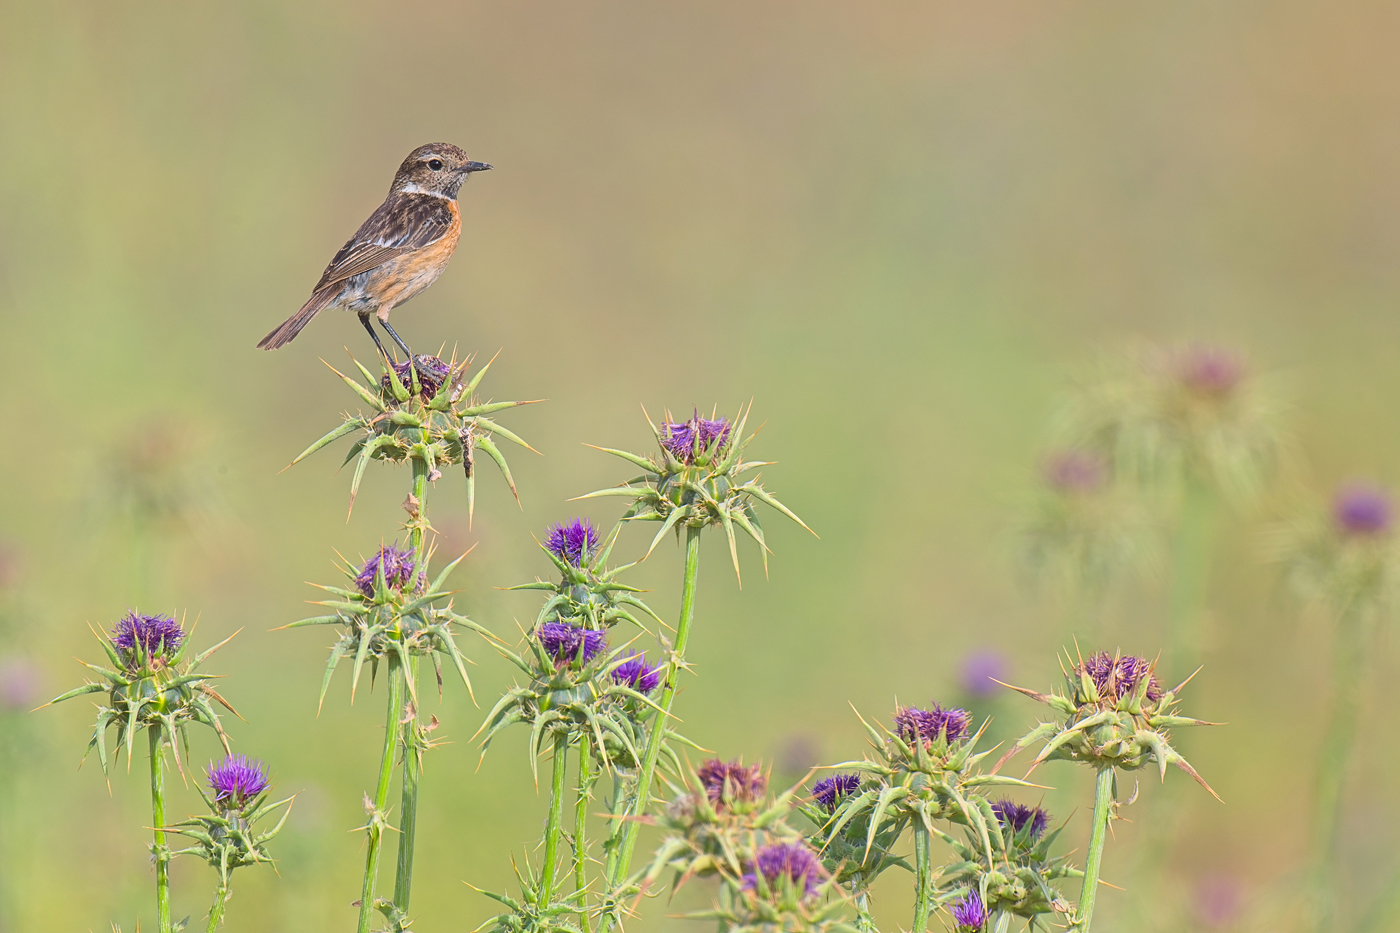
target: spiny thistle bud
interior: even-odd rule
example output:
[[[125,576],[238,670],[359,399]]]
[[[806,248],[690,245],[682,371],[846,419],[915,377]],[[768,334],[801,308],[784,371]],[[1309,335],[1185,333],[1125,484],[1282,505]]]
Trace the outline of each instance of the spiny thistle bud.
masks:
[[[762,801],[767,788],[767,779],[758,764],[747,768],[739,758],[727,763],[717,758],[704,762],[696,772],[708,800],[718,810],[727,808],[746,807]]]
[[[1003,679],[1006,675],[1007,662],[1004,655],[996,651],[982,650],[968,655],[963,660],[959,674],[960,687],[969,695],[979,698],[986,698],[995,693],[998,688],[996,681]]]
[[[612,676],[615,683],[624,684],[644,695],[653,692],[660,683],[662,665],[650,666],[646,663],[645,653],[633,655],[622,664],[613,669]]]
[[[898,707],[894,719],[896,731],[909,744],[920,740],[927,748],[940,741],[951,744],[966,736],[971,716],[966,710],[959,708],[945,709],[933,701],[929,710],[913,707]]]
[[[951,905],[950,912],[953,922],[958,933],[980,933],[984,930],[988,915],[982,900],[978,892],[974,890],[969,892]]]
[[[121,656],[124,668],[129,671],[135,671],[166,663],[176,655],[183,642],[185,635],[183,628],[173,617],[162,615],[141,615],[131,610],[127,615],[118,621],[109,635],[112,644]]]
[[[857,773],[845,773],[834,775],[817,782],[811,788],[812,794],[817,803],[828,813],[833,813],[841,801],[858,790],[861,783],[861,776]]]
[[[661,453],[659,458],[644,457],[612,448],[598,448],[643,469],[643,474],[622,485],[589,493],[579,498],[618,496],[633,500],[622,521],[654,521],[662,523],[648,550],[648,555],[668,532],[686,528],[694,532],[713,525],[725,528],[734,569],[739,574],[735,526],[753,538],[759,546],[766,566],[768,548],[753,503],[761,501],[806,528],[801,519],[762,487],[758,477],[742,481],[741,474],[767,463],[743,461],[742,454],[755,435],[743,436],[748,414],[745,410],[732,426],[726,418],[701,419],[698,415],[679,423],[667,416],[661,428],[650,422]]]
[[[1237,388],[1248,372],[1247,363],[1240,354],[1228,348],[1199,343],[1194,343],[1178,350],[1168,364],[1170,370],[1184,387],[1199,394],[1218,397],[1227,396]]]
[[[1267,533],[1267,547],[1271,558],[1282,565],[1289,583],[1304,600],[1328,605],[1334,612],[1365,613],[1392,608],[1400,595],[1400,542],[1394,532],[1394,503],[1390,491],[1374,483],[1354,480],[1342,485],[1333,496],[1329,509],[1324,510],[1320,503],[1302,503],[1288,519],[1273,526]]]
[[[261,761],[256,762],[243,754],[227,755],[224,760],[217,764],[211,763],[207,769],[207,779],[215,801],[228,810],[241,810],[266,790],[269,783]]]
[[[549,529],[545,547],[560,560],[576,568],[587,565],[597,551],[599,540],[597,532],[587,519],[576,518],[567,522],[554,525]]]
[[[381,395],[387,403],[396,400],[394,380],[402,387],[411,387],[415,375],[419,384],[418,396],[425,402],[431,402],[439,390],[453,375],[453,366],[437,357],[426,355],[416,355],[411,366],[408,361],[391,364],[395,379],[385,372],[380,380]],[[461,392],[462,386],[458,372],[455,383],[450,386],[449,392]]]
[[[1179,693],[1186,683],[1164,692],[1157,683],[1152,664],[1141,657],[1112,655],[1101,652],[1071,662],[1066,675],[1066,694],[1044,694],[1018,687],[1011,688],[1047,705],[1060,714],[1056,721],[1040,724],[1008,750],[997,769],[1018,751],[1038,741],[1046,741],[1029,770],[1050,759],[1073,760],[1100,768],[1135,770],[1155,762],[1163,780],[1168,766],[1174,764],[1215,795],[1207,783],[1170,744],[1170,729],[1179,726],[1208,725],[1213,724],[1175,714]]]
[[[784,883],[791,885],[804,901],[815,896],[819,884],[825,873],[820,862],[810,848],[802,843],[779,843],[759,848],[750,871],[742,878],[742,889],[754,893],[759,893],[761,875],[763,885],[771,892],[777,892]]]
[[[1388,491],[1372,484],[1353,482],[1341,488],[1333,499],[1333,516],[1338,531],[1344,536],[1360,537],[1385,535],[1391,530],[1393,519],[1393,502]]]
[[[376,583],[381,574],[385,585],[388,589],[401,593],[413,583],[416,558],[413,549],[401,549],[392,544],[381,547],[363,566],[359,573],[354,577],[354,584],[366,598],[375,597]]]
[[[579,627],[560,623],[545,623],[537,628],[536,636],[546,651],[556,663],[588,662],[606,649],[606,638],[603,632],[583,629]]]
[[[990,803],[991,808],[1002,827],[1018,835],[1024,832],[1031,841],[1042,835],[1047,827],[1049,818],[1045,811],[1037,807],[1032,807],[1017,803],[1008,798]]]

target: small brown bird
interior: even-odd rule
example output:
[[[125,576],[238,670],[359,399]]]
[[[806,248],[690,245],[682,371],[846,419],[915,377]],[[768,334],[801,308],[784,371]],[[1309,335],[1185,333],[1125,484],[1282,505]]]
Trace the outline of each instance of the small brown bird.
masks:
[[[397,171],[388,196],[330,262],[305,305],[260,341],[257,347],[270,350],[287,345],[322,309],[343,308],[355,312],[383,355],[384,349],[368,318],[372,313],[398,346],[412,359],[411,351],[389,324],[390,311],[430,286],[444,270],[458,243],[461,225],[456,196],[469,173],[491,169],[492,165],[469,160],[464,150],[450,144],[436,143],[419,147],[409,154]]]

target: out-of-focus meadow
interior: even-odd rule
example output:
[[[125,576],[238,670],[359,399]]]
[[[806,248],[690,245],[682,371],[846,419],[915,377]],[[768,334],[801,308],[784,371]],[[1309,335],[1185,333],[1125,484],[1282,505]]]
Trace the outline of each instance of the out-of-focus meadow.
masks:
[[[0,7],[0,353],[3,735],[0,930],[95,930],[149,916],[148,800],[141,770],[76,768],[92,726],[87,701],[21,714],[84,677],[74,659],[100,656],[89,626],[106,627],[129,606],[188,614],[201,646],[243,629],[210,664],[247,723],[230,720],[236,749],[266,759],[280,791],[299,794],[272,871],[240,874],[229,931],[346,929],[361,869],[361,796],[373,781],[382,717],[377,693],[350,706],[343,678],[315,710],[328,639],[324,631],[268,632],[306,613],[307,580],[334,582],[336,551],[355,559],[396,535],[406,479],[372,467],[347,525],[348,478],[333,451],[278,472],[354,400],[326,366],[373,349],[352,317],[328,314],[277,354],[253,345],[303,300],[327,259],[382,197],[398,160],[423,141],[453,141],[496,168],[464,187],[462,246],[439,284],[393,316],[410,343],[500,354],[487,387],[498,398],[547,398],[509,422],[544,455],[512,454],[522,508],[485,472],[470,531],[460,476],[438,481],[433,514],[445,553],[476,545],[458,573],[458,605],[501,634],[534,617],[534,599],[496,590],[548,571],[531,535],[576,512],[610,525],[615,508],[564,500],[627,476],[588,443],[648,450],[643,412],[754,403],[767,481],[822,537],[771,522],[771,575],[747,552],[742,591],[710,542],[680,714],[688,736],[723,754],[772,762],[777,782],[861,753],[865,739],[850,705],[879,717],[900,701],[966,701],[958,674],[969,653],[999,651],[1011,681],[1044,690],[1059,679],[1056,651],[1070,636],[1063,604],[1018,572],[1014,531],[1070,372],[1132,341],[1204,339],[1239,347],[1284,387],[1300,458],[1278,492],[1227,518],[1207,589],[1203,670],[1189,692],[1192,713],[1230,725],[1185,736],[1183,749],[1224,798],[1224,806],[1172,773],[1167,791],[1148,777],[1112,841],[1101,908],[1105,929],[1127,928],[1136,891],[1152,890],[1160,929],[1247,928],[1277,902],[1303,864],[1310,788],[1326,710],[1329,631],[1299,613],[1260,558],[1259,525],[1299,487],[1323,495],[1346,476],[1399,479],[1400,333],[1400,7],[1384,3],[609,3],[115,3],[15,0]],[[425,779],[414,913],[421,930],[471,929],[493,911],[462,882],[503,890],[544,817],[517,732],[496,743],[480,768],[472,736],[483,714],[449,683]],[[1400,701],[1400,645],[1382,636],[1347,797],[1342,873],[1348,919],[1360,915],[1392,874],[1399,821],[1400,745],[1388,714]],[[1102,644],[1152,656],[1163,646],[1166,580],[1116,588]],[[1051,763],[1038,773],[1082,857],[1093,781],[1081,769]],[[637,574],[661,614],[675,617],[681,557],[668,543]],[[1033,723],[1041,708],[1010,693],[974,703],[1004,739]],[[1169,814],[1173,849],[1156,880],[1133,876],[1146,824]],[[207,909],[209,869],[176,862],[176,917]],[[485,706],[511,679],[505,662],[473,640],[475,695]],[[663,898],[628,929],[682,929]],[[174,812],[198,809],[197,794],[176,784]],[[882,925],[908,924],[907,903],[888,903]],[[650,532],[634,529],[618,547],[639,555]],[[216,750],[196,734],[196,761]]]

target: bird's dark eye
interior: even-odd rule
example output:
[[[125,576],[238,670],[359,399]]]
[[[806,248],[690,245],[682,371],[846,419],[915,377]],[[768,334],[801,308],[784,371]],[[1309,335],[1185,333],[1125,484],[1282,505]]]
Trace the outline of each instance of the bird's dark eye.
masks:
[[[444,165],[443,161],[439,159],[431,159],[426,163],[430,169],[434,171],[440,171]]]

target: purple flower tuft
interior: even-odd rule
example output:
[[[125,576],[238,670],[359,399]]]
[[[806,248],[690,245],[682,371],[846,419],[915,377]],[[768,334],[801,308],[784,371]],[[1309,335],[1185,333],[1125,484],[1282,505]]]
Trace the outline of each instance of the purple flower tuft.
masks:
[[[1064,494],[1083,494],[1095,491],[1103,486],[1108,474],[1107,466],[1102,458],[1092,452],[1071,450],[1052,454],[1042,464],[1042,474],[1044,481],[1051,489]]]
[[[1391,529],[1393,518],[1393,502],[1387,490],[1373,484],[1354,482],[1344,486],[1337,492],[1333,502],[1333,518],[1340,532],[1345,536],[1360,537],[1383,535]]]
[[[966,736],[971,716],[966,710],[959,708],[944,709],[934,701],[929,710],[912,707],[901,707],[897,709],[894,719],[897,734],[907,741],[922,739],[925,745],[931,744],[942,735],[950,743]]]
[[[1151,702],[1161,698],[1161,690],[1152,671],[1152,665],[1144,658],[1133,656],[1114,657],[1105,652],[1099,652],[1084,660],[1080,670],[1089,675],[1095,685],[1100,697],[1114,701],[1133,695],[1145,678],[1148,684],[1145,696]]]
[[[18,654],[0,658],[0,710],[18,711],[30,709],[34,704],[41,690],[42,680],[42,672],[32,659]]]
[[[1185,387],[1202,395],[1221,397],[1229,394],[1245,376],[1247,368],[1241,356],[1230,349],[1203,344],[1194,344],[1177,353],[1174,368],[1176,377]]]
[[[633,655],[627,660],[613,669],[612,676],[615,683],[627,686],[644,695],[651,693],[660,683],[660,665],[650,667],[646,662],[646,657],[643,653]]]
[[[812,786],[812,793],[819,805],[829,813],[833,813],[842,799],[858,790],[861,782],[860,774],[854,773],[841,773],[821,780]]]
[[[550,527],[547,534],[546,548],[562,561],[575,567],[584,566],[590,561],[598,546],[598,535],[591,523],[581,518],[576,518],[564,523],[556,524]]]
[[[185,634],[180,624],[170,616],[156,615],[138,615],[134,610],[118,621],[110,635],[112,643],[121,653],[131,655],[131,660],[142,660],[148,657],[169,659],[178,651]]]
[[[743,890],[757,892],[757,875],[761,872],[770,891],[774,891],[785,877],[801,888],[804,899],[814,896],[819,883],[824,874],[821,864],[812,850],[802,843],[768,845],[758,850],[752,870],[743,877]]]
[[[951,915],[957,930],[961,933],[980,933],[984,929],[987,918],[987,912],[980,895],[976,890],[968,892],[965,896],[951,905]]]
[[[960,682],[964,692],[983,699],[997,692],[998,684],[994,681],[1004,679],[1007,666],[1005,656],[993,650],[982,650],[965,656],[960,671]]]
[[[710,802],[718,808],[730,802],[740,802],[751,803],[761,798],[766,791],[767,781],[758,764],[747,768],[739,759],[726,763],[717,758],[706,761],[697,769],[697,774]]]
[[[215,799],[230,808],[239,809],[263,792],[268,786],[268,780],[261,762],[256,762],[243,755],[234,754],[228,756],[218,764],[210,764],[207,770],[209,784]]]
[[[695,414],[690,420],[679,423],[667,421],[663,424],[661,444],[673,457],[685,464],[692,464],[697,456],[707,450],[717,441],[716,450],[723,448],[728,442],[731,429],[727,419],[704,419]]]
[[[606,648],[605,633],[557,622],[541,624],[536,630],[536,636],[542,645],[556,663],[578,660],[586,663]]]
[[[382,566],[386,584],[390,590],[401,591],[412,583],[415,565],[415,555],[413,549],[400,549],[393,545],[380,547],[378,552],[365,563],[362,570],[354,579],[355,586],[368,598],[373,598],[377,573]]]
[[[1002,826],[1010,829],[1015,833],[1020,833],[1028,824],[1030,828],[1030,839],[1038,838],[1047,828],[1049,817],[1045,811],[1037,807],[1032,807],[1020,804],[1008,799],[1003,799],[990,805]]]
[[[451,365],[436,357],[425,355],[416,355],[414,359],[423,400],[430,401],[435,395],[451,371]],[[409,370],[409,362],[394,363],[393,368],[400,383],[411,392],[412,388],[412,377]],[[382,392],[392,399],[391,382],[387,372],[381,379]]]

